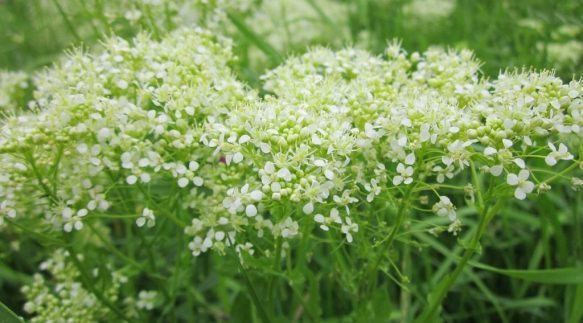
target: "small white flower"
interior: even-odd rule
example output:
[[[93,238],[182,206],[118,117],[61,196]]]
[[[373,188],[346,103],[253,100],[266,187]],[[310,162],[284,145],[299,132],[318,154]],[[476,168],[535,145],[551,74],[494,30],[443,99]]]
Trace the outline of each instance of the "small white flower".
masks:
[[[290,171],[286,168],[281,168],[277,173],[277,177],[281,178],[288,182],[292,180],[292,175]]]
[[[534,183],[527,180],[530,174],[528,170],[523,169],[517,174],[519,175],[513,174],[508,174],[507,179],[507,183],[512,186],[516,186],[514,195],[517,199],[521,200],[525,199],[527,194],[532,192],[535,187]]]
[[[79,209],[75,215],[72,209],[67,207],[63,209],[62,213],[62,217],[65,223],[63,227],[65,232],[70,232],[74,229],[77,230],[81,230],[83,227],[83,223],[80,219],[88,214],[88,209]]]
[[[278,226],[278,230],[280,234],[283,238],[292,238],[298,235],[299,233],[298,228],[299,230],[299,226],[297,222],[292,220],[289,216],[287,219],[277,225]]]
[[[155,219],[154,212],[148,208],[144,208],[141,216],[137,219],[136,220],[136,224],[138,227],[142,227],[146,224],[148,225],[147,226],[151,228],[155,225]]]
[[[339,211],[335,208],[332,208],[330,212],[330,216],[326,217],[321,214],[316,214],[314,217],[315,222],[320,223],[320,228],[325,231],[329,231],[329,225],[334,224],[332,223],[342,224],[342,221],[339,215]]]
[[[412,183],[413,181],[412,174],[413,176],[414,171],[413,167],[409,166],[405,167],[405,165],[401,163],[399,163],[396,170],[400,175],[395,176],[393,179],[393,183],[395,186],[399,185],[403,183],[407,185]]]
[[[455,221],[457,217],[456,212],[456,208],[447,196],[439,196],[440,200],[440,201],[436,203],[433,207],[433,212],[437,214],[439,216],[444,216],[448,217],[450,221]]]
[[[445,178],[452,179],[454,176],[454,165],[450,164],[451,165],[446,165],[446,167],[444,168],[440,166],[436,166],[431,170],[437,173],[436,179],[438,183],[442,184],[445,180]]]
[[[345,222],[346,223],[341,226],[341,232],[345,234],[348,243],[350,243],[353,241],[353,237],[351,233],[355,233],[359,231],[359,227],[357,223],[353,223],[351,219],[348,217],[345,218]]]
[[[557,149],[554,144],[553,144],[549,142],[548,145],[551,150],[549,154],[545,159],[546,164],[550,166],[553,166],[557,164],[558,160],[571,160],[575,157],[568,152],[568,148],[562,143],[559,144],[559,147],[557,151]]]
[[[138,300],[136,303],[137,308],[142,309],[148,310],[152,310],[154,308],[157,295],[157,291],[141,291],[138,295]]]

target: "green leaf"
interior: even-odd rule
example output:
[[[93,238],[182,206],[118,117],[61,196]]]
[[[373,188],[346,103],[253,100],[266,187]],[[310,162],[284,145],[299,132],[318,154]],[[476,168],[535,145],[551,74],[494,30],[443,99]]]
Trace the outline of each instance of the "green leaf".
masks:
[[[575,295],[572,304],[572,308],[568,318],[567,322],[572,323],[582,322],[583,320],[583,306],[580,305],[583,304],[583,284],[579,284],[576,289]]]
[[[23,323],[24,321],[23,319],[18,316],[3,303],[0,300],[0,322],[5,323]]]
[[[511,277],[534,282],[548,284],[578,284],[583,283],[583,269],[577,268],[560,268],[552,269],[532,270],[502,269],[476,262],[470,261],[469,264],[473,267],[500,274]]]

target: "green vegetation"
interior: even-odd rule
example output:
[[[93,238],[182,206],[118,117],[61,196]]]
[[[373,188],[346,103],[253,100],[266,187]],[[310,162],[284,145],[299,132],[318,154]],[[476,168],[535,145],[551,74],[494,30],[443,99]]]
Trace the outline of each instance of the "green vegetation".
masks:
[[[583,321],[583,122],[583,2],[575,0],[470,1],[466,0],[194,0],[0,0],[0,322],[47,322],[509,322]]]

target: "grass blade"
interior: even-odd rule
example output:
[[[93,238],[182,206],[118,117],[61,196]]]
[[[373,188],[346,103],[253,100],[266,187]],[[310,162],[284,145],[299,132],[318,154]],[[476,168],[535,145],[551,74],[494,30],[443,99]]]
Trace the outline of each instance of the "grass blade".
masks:
[[[531,270],[503,269],[498,268],[477,262],[471,261],[468,263],[473,267],[500,274],[510,277],[539,283],[550,284],[578,284],[583,283],[583,270],[579,268],[559,268],[553,269]]]
[[[0,300],[0,322],[5,323],[23,323],[24,321],[23,319],[18,316],[11,310],[2,302]]]
[[[283,59],[279,52],[268,43],[260,36],[253,31],[238,15],[228,12],[227,14],[229,18],[242,34],[258,47],[258,48],[266,54],[275,65],[280,64],[283,60]]]

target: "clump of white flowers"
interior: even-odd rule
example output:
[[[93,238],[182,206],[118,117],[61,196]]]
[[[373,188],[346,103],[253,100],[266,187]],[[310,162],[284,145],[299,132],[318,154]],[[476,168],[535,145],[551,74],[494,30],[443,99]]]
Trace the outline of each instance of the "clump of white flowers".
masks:
[[[24,310],[30,314],[35,314],[29,322],[87,322],[98,321],[114,317],[109,308],[104,305],[100,299],[81,283],[81,272],[72,264],[71,255],[66,251],[59,249],[47,260],[41,263],[40,269],[43,273],[34,274],[32,283],[21,289],[28,301],[24,304]],[[98,275],[108,282],[103,295],[109,302],[115,303],[118,299],[121,287],[128,279],[118,271],[108,270],[101,273],[97,269],[92,272],[93,283]]]
[[[549,182],[571,176],[580,159],[583,130],[583,88],[580,81],[564,82],[548,72],[507,72],[490,81],[479,74],[480,64],[470,51],[429,50],[424,53],[407,53],[396,43],[389,44],[382,56],[351,48],[335,51],[318,47],[301,56],[291,58],[262,77],[265,97],[259,97],[236,78],[228,65],[234,60],[230,41],[201,28],[180,29],[157,41],[143,34],[130,41],[112,37],[104,43],[102,51],[93,53],[74,52],[66,61],[36,76],[31,111],[5,119],[0,132],[0,198],[0,217],[11,223],[26,221],[28,230],[56,233],[68,240],[94,231],[95,224],[128,227],[143,236],[156,236],[165,225],[185,233],[180,242],[195,258],[209,252],[238,254],[239,259],[292,257],[297,242],[314,238],[354,245],[386,240],[392,242],[405,216],[421,219],[434,213],[450,221],[449,231],[457,235],[463,223],[456,212],[464,202],[456,197],[467,195],[466,204],[482,209],[490,200],[527,199],[537,186],[548,190]],[[144,291],[134,303],[139,309],[153,310],[157,294]],[[432,209],[413,208],[420,195]],[[43,305],[31,306],[29,311],[39,313]],[[482,193],[482,183],[488,183],[488,190]],[[388,239],[386,227],[393,227]],[[553,170],[540,170],[545,164]]]

